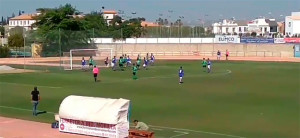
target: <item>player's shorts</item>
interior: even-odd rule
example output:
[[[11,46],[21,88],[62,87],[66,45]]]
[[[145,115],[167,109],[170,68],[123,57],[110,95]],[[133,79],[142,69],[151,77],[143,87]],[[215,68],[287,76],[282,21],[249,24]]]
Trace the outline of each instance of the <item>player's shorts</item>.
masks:
[[[108,63],[106,60],[105,62],[106,66]]]
[[[217,55],[218,58],[222,57],[220,56],[222,55]]]
[[[202,65],[204,69],[205,67],[206,69],[206,65]]]
[[[151,63],[155,62],[153,61],[155,60],[150,60]]]
[[[111,64],[112,67],[115,65],[112,61]]]
[[[97,77],[98,74],[96,73],[94,73],[94,77]]]
[[[226,58],[227,57],[230,55],[226,54]]]
[[[211,65],[207,65],[207,68],[210,69],[211,67]]]
[[[131,64],[131,61],[127,61],[127,63]]]
[[[93,66],[93,64],[91,63],[89,63],[89,66]]]
[[[136,75],[136,72],[133,72],[133,75]]]

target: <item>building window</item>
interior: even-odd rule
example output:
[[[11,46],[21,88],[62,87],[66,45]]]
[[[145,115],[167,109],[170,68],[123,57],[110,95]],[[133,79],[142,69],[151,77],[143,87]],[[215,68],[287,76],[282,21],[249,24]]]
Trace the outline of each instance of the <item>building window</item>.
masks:
[[[288,25],[288,27],[291,27],[291,22],[289,22]]]
[[[26,21],[23,21],[24,26],[26,23]]]
[[[235,32],[235,28],[234,27],[232,32],[234,33]]]
[[[244,26],[244,30],[245,32],[248,31],[246,26],[245,28]]]
[[[242,30],[240,26],[239,28],[239,32],[243,31]]]
[[[229,28],[226,28],[226,33],[228,33]]]
[[[22,21],[19,21],[20,25],[22,25]]]
[[[29,19],[27,22],[28,26],[29,24]]]
[[[267,27],[266,28],[265,26],[264,31],[267,32]]]

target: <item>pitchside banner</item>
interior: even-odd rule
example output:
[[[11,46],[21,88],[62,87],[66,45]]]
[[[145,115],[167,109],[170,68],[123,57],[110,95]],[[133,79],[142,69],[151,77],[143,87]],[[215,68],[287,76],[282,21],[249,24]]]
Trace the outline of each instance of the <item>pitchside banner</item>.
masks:
[[[240,41],[242,43],[274,43],[274,39],[272,38],[241,38]]]
[[[108,124],[92,122],[83,121],[70,119],[65,119],[61,118],[59,122],[59,131],[63,132],[81,134],[94,136],[101,137],[117,138],[122,137],[128,137],[129,123],[121,124],[115,125],[117,124]]]
[[[224,35],[216,35],[215,38],[215,43],[240,43],[238,37],[239,36]]]
[[[285,42],[284,38],[274,38],[274,43],[285,43]]]
[[[288,43],[300,43],[300,38],[284,38],[285,42]]]

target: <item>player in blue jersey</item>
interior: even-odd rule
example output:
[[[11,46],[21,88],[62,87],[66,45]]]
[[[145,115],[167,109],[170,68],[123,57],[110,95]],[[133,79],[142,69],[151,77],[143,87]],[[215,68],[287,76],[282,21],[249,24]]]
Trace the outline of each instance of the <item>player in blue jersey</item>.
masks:
[[[82,62],[81,60],[82,66],[82,70],[84,70],[85,69],[86,61],[83,56],[82,58]]]
[[[153,54],[154,53],[151,53],[150,60],[150,64],[153,65],[154,65],[155,58]]]
[[[144,69],[146,69],[147,71],[148,61],[146,57],[144,57],[144,64],[143,65]]]
[[[184,82],[182,80],[184,76],[184,72],[182,68],[182,66],[181,66],[178,73],[179,73],[179,84],[182,84]]]
[[[111,63],[112,69],[114,72],[116,69],[116,60],[117,62],[116,56],[114,56]]]
[[[127,56],[127,66],[131,66],[132,63],[130,58],[131,57]]]
[[[208,73],[212,72],[211,71],[211,66],[212,64],[209,58],[208,57],[207,63],[207,65]]]
[[[106,57],[104,61],[106,67],[109,67],[108,61],[108,57]]]

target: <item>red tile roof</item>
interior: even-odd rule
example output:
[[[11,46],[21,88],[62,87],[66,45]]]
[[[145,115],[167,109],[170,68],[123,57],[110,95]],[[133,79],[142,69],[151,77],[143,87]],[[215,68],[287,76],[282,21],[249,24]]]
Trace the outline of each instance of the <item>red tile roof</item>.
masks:
[[[10,19],[11,20],[34,20],[32,15],[28,14],[22,14],[24,15],[17,16]]]

